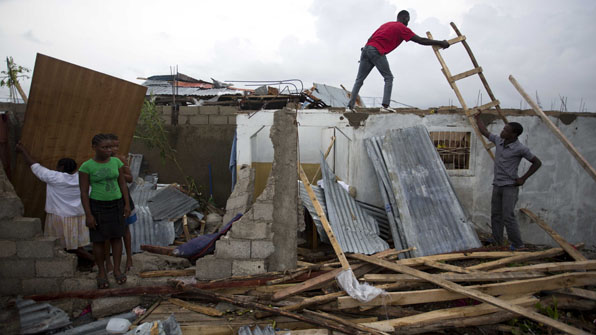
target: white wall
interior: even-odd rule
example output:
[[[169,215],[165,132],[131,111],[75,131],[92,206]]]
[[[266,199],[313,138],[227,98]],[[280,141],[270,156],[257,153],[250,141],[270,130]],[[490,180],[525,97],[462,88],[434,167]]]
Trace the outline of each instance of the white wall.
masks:
[[[423,124],[431,131],[469,131],[473,133],[470,169],[464,172],[450,172],[451,181],[463,206],[476,224],[488,228],[490,220],[490,196],[492,188],[493,162],[477,139],[465,116],[458,114],[433,114],[422,116],[414,114],[371,114],[362,126],[356,129],[350,126],[341,113],[325,110],[306,110],[298,113],[300,152],[302,163],[319,163],[321,153],[327,149],[331,135],[336,135],[336,144],[327,161],[339,177],[356,187],[358,199],[381,207],[382,203],[375,174],[366,152],[363,141],[366,137],[383,135],[389,129],[402,128]],[[558,232],[572,243],[585,242],[589,247],[596,244],[596,182],[588,175],[567,150],[538,117],[525,113],[518,116],[508,115],[508,120],[521,123],[526,128],[520,139],[543,163],[542,168],[521,187],[518,207],[527,207],[540,216]],[[246,115],[238,115],[238,164],[249,164],[253,162],[271,162],[274,152],[269,137],[269,128],[272,122],[273,111],[259,111],[250,118]],[[553,117],[551,119],[592,165],[596,167],[596,116],[579,116],[567,125]],[[549,236],[522,214],[517,213],[524,240],[530,243],[555,245]],[[491,132],[499,133],[504,125],[498,120],[487,126]],[[520,166],[520,175],[531,165],[525,161]]]

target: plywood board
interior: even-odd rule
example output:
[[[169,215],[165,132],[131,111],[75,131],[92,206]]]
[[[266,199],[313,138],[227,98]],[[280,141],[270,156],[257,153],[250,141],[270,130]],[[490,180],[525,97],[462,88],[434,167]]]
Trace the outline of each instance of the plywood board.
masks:
[[[91,140],[96,133],[114,133],[120,137],[120,150],[123,154],[128,152],[139,116],[147,88],[139,85],[41,54],[37,54],[21,140],[26,148],[38,162],[47,167],[54,169],[58,160],[64,157],[72,157],[79,164],[92,157]],[[26,216],[44,217],[45,184],[36,179],[20,155],[17,159],[16,170],[12,181],[17,193],[24,203]]]

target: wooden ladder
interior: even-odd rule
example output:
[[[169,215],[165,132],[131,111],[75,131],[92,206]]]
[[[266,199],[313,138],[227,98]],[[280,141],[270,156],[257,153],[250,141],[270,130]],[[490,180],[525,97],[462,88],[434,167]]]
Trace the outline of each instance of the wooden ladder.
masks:
[[[457,37],[447,41],[451,45],[461,42],[466,50],[473,64],[474,68],[456,75],[452,75],[445,62],[440,52],[440,46],[432,46],[435,54],[442,67],[442,71],[458,99],[467,117],[469,122],[492,159],[494,160],[494,155],[491,149],[495,144],[486,140],[477,127],[474,116],[482,111],[495,108],[501,119],[507,124],[507,119],[501,112],[499,100],[496,99],[483,73],[482,67],[479,66],[466,40],[466,38],[459,30],[452,21],[450,24],[456,33]],[[459,80],[469,77],[474,75],[478,75],[487,93],[491,100],[489,103],[471,108],[468,107],[456,83]],[[431,33],[427,32],[428,38],[433,39]]]

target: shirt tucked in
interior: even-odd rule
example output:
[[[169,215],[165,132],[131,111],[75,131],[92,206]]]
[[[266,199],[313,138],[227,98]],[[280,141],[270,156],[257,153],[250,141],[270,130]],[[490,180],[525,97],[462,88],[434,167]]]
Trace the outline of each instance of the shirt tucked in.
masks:
[[[515,185],[518,174],[518,168],[522,157],[528,160],[532,160],[535,156],[530,151],[527,147],[517,140],[509,144],[505,145],[505,140],[499,136],[491,133],[488,139],[495,144],[496,148],[494,167],[494,174],[493,185],[500,186]]]
[[[64,217],[80,216],[85,214],[81,204],[79,184],[79,177],[78,173],[70,174],[47,169],[38,163],[34,163],[31,167],[32,172],[42,181],[47,184],[46,191],[46,203],[45,208],[46,212]]]

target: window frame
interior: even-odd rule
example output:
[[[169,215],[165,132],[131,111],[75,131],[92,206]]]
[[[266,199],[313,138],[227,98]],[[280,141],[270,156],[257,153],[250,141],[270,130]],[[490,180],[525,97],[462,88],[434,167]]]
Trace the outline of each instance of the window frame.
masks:
[[[471,127],[452,127],[446,126],[444,127],[429,127],[428,129],[430,138],[432,143],[432,138],[431,133],[442,132],[447,132],[470,133],[470,142],[469,165],[469,169],[449,169],[445,168],[449,176],[475,176],[476,156],[476,145],[477,137],[475,133]],[[439,154],[438,150],[436,154]],[[434,141],[433,144],[434,147]]]

